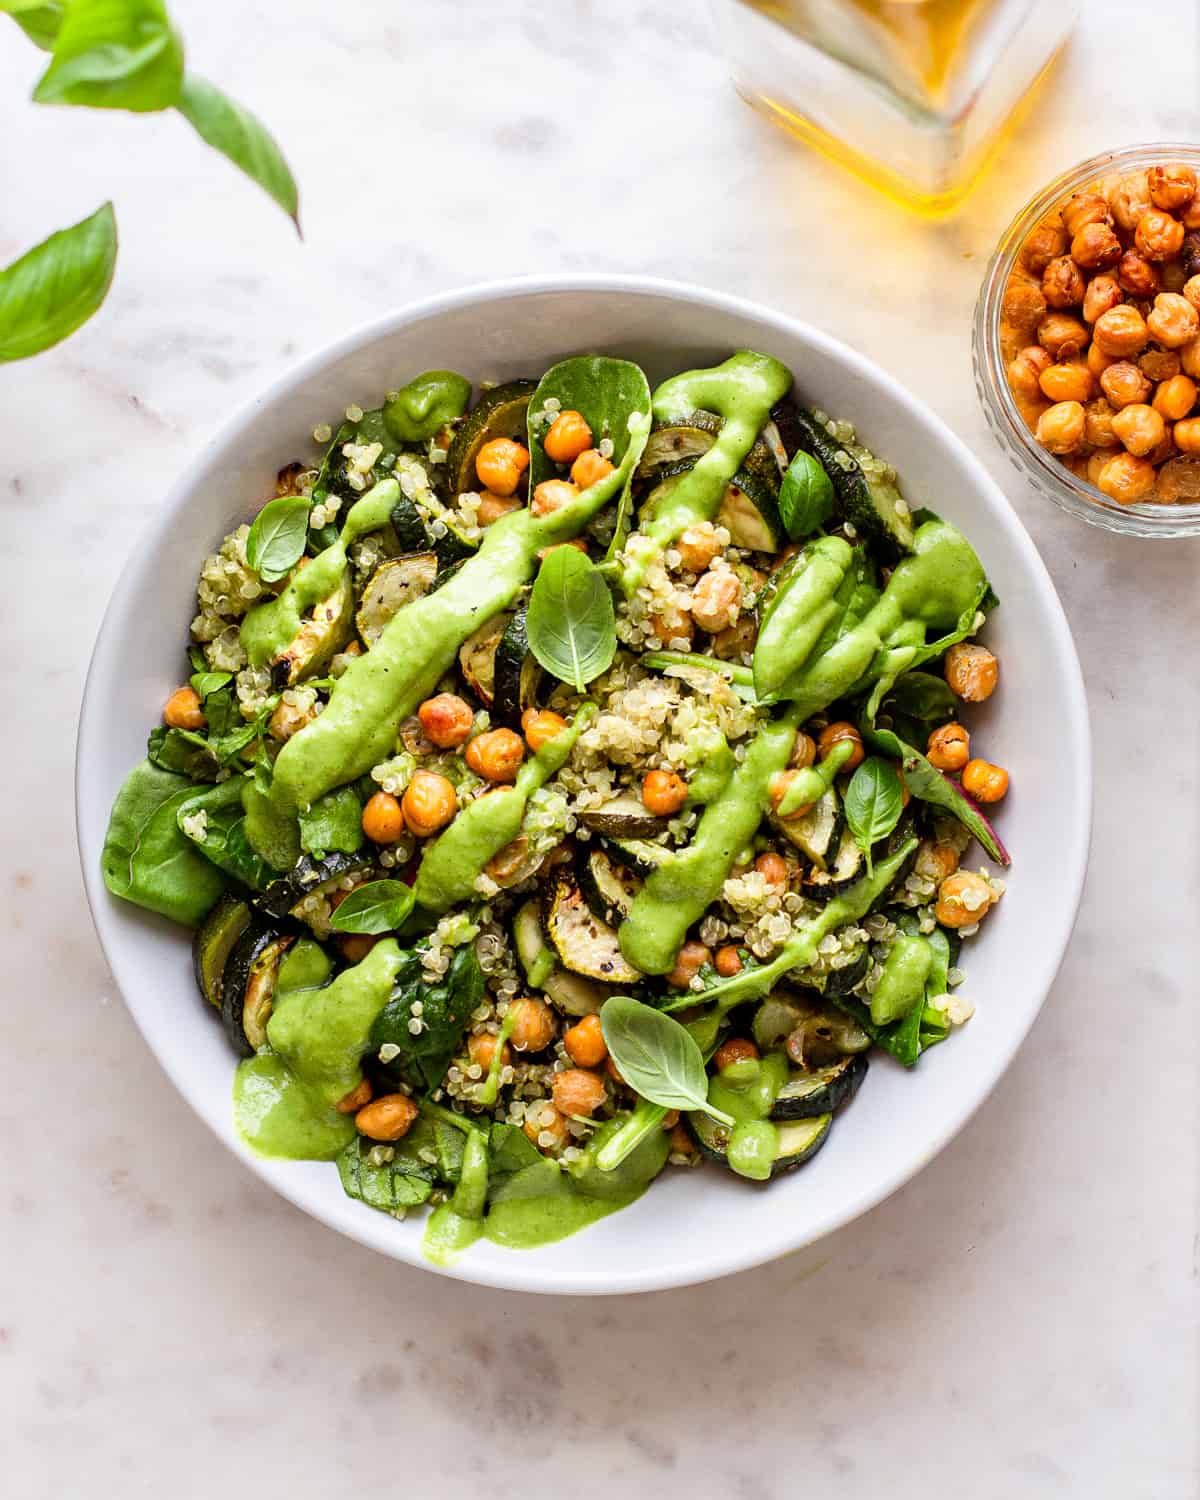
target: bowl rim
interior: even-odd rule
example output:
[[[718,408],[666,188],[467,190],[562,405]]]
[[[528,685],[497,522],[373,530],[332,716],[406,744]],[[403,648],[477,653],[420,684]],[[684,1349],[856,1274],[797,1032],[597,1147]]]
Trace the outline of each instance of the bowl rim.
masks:
[[[1087,480],[1080,479],[1038,444],[1019,411],[1005,377],[999,334],[1000,312],[1004,291],[1028,231],[1060,201],[1092,180],[1114,171],[1128,171],[1162,162],[1184,159],[1200,170],[1200,148],[1195,143],[1140,143],[1096,154],[1057,174],[1019,209],[1006,226],[989,261],[979,291],[973,320],[972,355],[976,388],[986,420],[1012,462],[1037,491],[1072,516],[1110,532],[1150,539],[1169,539],[1200,534],[1200,503],[1140,502],[1123,507]]]
[[[1060,968],[1075,924],[1089,858],[1092,805],[1092,738],[1083,677],[1070,627],[1054,584],[1024,525],[990,474],[953,431],[885,369],[810,324],[747,299],[684,282],[632,274],[558,273],[491,280],[435,294],[366,321],[291,365],[232,413],[183,468],[167,496],[139,535],[117,579],[100,624],[84,684],[76,739],[75,806],[77,841],[86,896],[101,948],[126,1006],[144,1041],[179,1093],[224,1145],[270,1187],[322,1224],[396,1260],[471,1283],[509,1290],[568,1295],[624,1294],[693,1285],[752,1268],[809,1245],[849,1223],[893,1194],[942,1151],[988,1098],[1032,1027]],[[1031,581],[1046,603],[1055,652],[1064,666],[1062,707],[1083,752],[1072,782],[1072,847],[1063,850],[1055,875],[1065,896],[1060,921],[1037,984],[1040,991],[1025,1020],[990,1057],[975,1095],[945,1116],[940,1129],[894,1171],[851,1197],[848,1203],[814,1218],[798,1234],[783,1215],[776,1233],[733,1245],[723,1254],[660,1261],[650,1258],[637,1272],[547,1270],[537,1255],[512,1251],[497,1269],[465,1255],[446,1267],[434,1265],[400,1238],[384,1243],[356,1218],[345,1221],[290,1186],[284,1164],[259,1157],[212,1120],[210,1104],[184,1065],[175,1066],[142,1026],[137,1007],[125,997],[120,947],[100,870],[99,847],[86,826],[84,776],[91,746],[102,738],[104,717],[97,686],[116,670],[116,621],[136,577],[160,549],[189,493],[197,466],[226,451],[257,421],[264,405],[283,398],[328,365],[376,341],[453,310],[544,293],[606,293],[669,299],[763,322],[852,367],[922,425],[931,425],[975,476],[978,493],[1021,556]]]

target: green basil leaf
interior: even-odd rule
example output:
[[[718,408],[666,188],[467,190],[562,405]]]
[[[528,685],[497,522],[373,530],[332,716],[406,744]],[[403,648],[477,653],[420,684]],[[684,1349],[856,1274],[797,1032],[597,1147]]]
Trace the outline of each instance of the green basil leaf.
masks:
[[[878,757],[870,757],[862,762],[852,777],[844,799],[844,808],[847,822],[858,846],[866,856],[869,872],[871,868],[871,852],[874,844],[894,829],[903,811],[903,784],[896,768],[890,763]]]
[[[588,557],[573,547],[558,547],[544,559],[533,586],[526,621],[529,648],[545,670],[582,692],[586,685],[608,669],[616,652],[615,615],[611,595],[600,571]]]
[[[803,540],[824,525],[833,514],[835,503],[832,482],[822,465],[810,454],[802,450],[796,453],[781,482],[779,494],[779,511],[789,538],[793,541]]]
[[[348,933],[376,935],[393,931],[402,924],[412,910],[414,903],[413,888],[398,880],[382,879],[356,887],[340,904],[332,915],[330,925],[335,930]]]
[[[187,75],[176,107],[206,143],[223,154],[269,194],[290,217],[299,232],[298,191],[292,174],[276,142],[256,117],[204,79]]]
[[[111,203],[105,203],[94,215],[67,229],[55,233],[0,272],[0,362],[33,356],[66,338],[93,315],[104,301],[113,277],[117,248],[116,226]]]
[[[138,112],[163,110],[177,103],[183,79],[183,48],[181,38],[170,24],[162,0],[71,0],[54,42],[52,61],[33,92],[34,102],[123,109]]]
[[[690,1033],[672,1017],[627,996],[613,996],[606,1000],[600,1013],[603,1036],[611,1057],[624,1080],[643,1098],[668,1109],[703,1110],[716,1118],[729,1119],[709,1107],[707,1100],[708,1081],[702,1052]]]
[[[211,695],[216,693],[233,680],[230,672],[202,670],[194,672],[190,677],[189,683],[193,690],[202,701]]]
[[[65,10],[65,5],[59,0],[0,0],[0,13],[9,14],[30,40],[43,51],[52,52]]]
[[[919,671],[909,673],[899,678],[884,701],[884,711],[936,726],[953,720],[958,712],[957,698],[942,677]]]
[[[272,582],[283,578],[301,557],[305,548],[310,507],[309,500],[301,496],[285,496],[269,501],[255,518],[247,537],[245,550],[248,565],[265,581]]]

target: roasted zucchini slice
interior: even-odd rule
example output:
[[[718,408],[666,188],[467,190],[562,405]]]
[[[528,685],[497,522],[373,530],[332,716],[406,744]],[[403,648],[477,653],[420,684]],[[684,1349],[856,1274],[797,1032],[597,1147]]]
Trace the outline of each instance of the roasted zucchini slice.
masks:
[[[843,817],[840,798],[835,788],[831,789],[803,815],[782,819],[772,813],[771,820],[772,826],[795,847],[808,857],[819,870],[825,870],[838,851]]]
[[[812,412],[786,400],[771,413],[790,457],[799,449],[809,452],[823,467],[832,481],[840,519],[853,524],[861,536],[882,546],[894,555],[911,550],[914,530],[909,509],[893,482],[878,476],[870,477],[854,456],[835,439]]]
[[[493,705],[495,696],[496,657],[502,638],[513,616],[504,612],[489,619],[465,641],[459,652],[459,664],[464,678],[473,692],[489,708]]]
[[[609,984],[632,984],[641,981],[642,974],[627,962],[621,951],[616,931],[590,910],[579,888],[568,875],[562,874],[551,886],[545,899],[545,928],[551,944],[557,952],[562,966],[573,973]]]
[[[373,574],[365,587],[356,617],[359,636],[368,647],[374,644],[400,609],[427,592],[438,571],[438,559],[430,550],[398,556],[382,563]]]
[[[449,568],[472,557],[478,551],[479,541],[471,539],[452,516],[442,514],[431,529],[432,543],[440,569]]]
[[[843,1056],[865,1051],[870,1045],[870,1039],[852,1019],[837,1009],[803,1001],[797,996],[778,992],[764,1000],[756,1012],[752,1025],[752,1034],[759,1049],[765,1053],[795,1039],[787,1048],[792,1060],[807,1069],[826,1065]]]
[[[580,888],[593,913],[603,921],[615,925],[630,914],[634,898],[644,882],[637,874],[615,860],[603,848],[591,848],[578,868]]]
[[[485,443],[496,438],[509,438],[527,442],[527,410],[536,382],[519,378],[486,390],[456,432],[447,455],[446,472],[450,491],[453,495],[482,488],[476,474],[475,459]]]
[[[832,1114],[824,1114],[816,1117],[786,1120],[776,1126],[778,1139],[770,1170],[771,1179],[798,1166],[816,1154],[828,1137],[832,1122]],[[728,1147],[731,1134],[726,1127],[700,1111],[688,1115],[688,1124],[703,1154],[710,1159],[728,1168]]]
[[[255,904],[268,915],[280,919],[293,913],[295,907],[308,896],[331,889],[347,876],[364,871],[371,866],[371,856],[364,853],[349,853],[333,851],[320,858],[308,854],[302,855],[290,872],[271,883],[263,893],[255,898]]]
[[[222,1018],[226,1033],[235,1050],[242,1056],[252,1056],[266,1041],[266,1027],[271,1014],[276,980],[284,955],[294,940],[294,934],[282,932],[277,925],[260,921],[249,926],[234,946],[226,962],[222,980]]]
[[[721,418],[712,413],[697,411],[679,421],[657,426],[651,433],[635,476],[640,480],[660,478],[670,469],[686,461],[693,462],[713,446],[723,424]],[[756,439],[742,466],[775,491],[779,488],[786,462],[780,464],[781,444],[772,423]]]
[[[545,675],[543,669],[529,648],[526,623],[527,606],[517,610],[506,627],[497,648],[494,665],[494,682],[493,721],[498,724],[520,731],[522,714],[529,708],[536,707],[538,695]]]
[[[642,839],[651,838],[666,831],[669,819],[650,814],[639,796],[628,794],[616,798],[598,808],[578,813],[578,821],[591,831],[615,839]]]
[[[535,989],[541,989],[556,966],[555,954],[546,941],[537,899],[530,899],[518,911],[513,920],[513,938],[517,954],[529,985]]]
[[[618,860],[644,878],[673,857],[673,851],[649,839],[635,838],[609,837],[603,839],[604,845],[614,852]]]
[[[337,588],[325,599],[318,602],[301,625],[293,639],[272,661],[270,671],[273,686],[278,692],[308,677],[318,675],[352,637],[354,624],[354,595],[350,574],[348,569]]]
[[[815,865],[804,881],[805,894],[816,900],[824,901],[838,894],[856,882],[864,872],[865,855],[848,827],[843,825],[834,856],[827,869],[823,870]]]
[[[401,552],[416,553],[428,550],[430,543],[425,521],[421,510],[409,496],[402,494],[390,514],[391,526],[396,536]]]
[[[556,966],[548,976],[542,988],[547,997],[565,1014],[577,1017],[599,1013],[605,1001],[614,991],[610,988]]]
[[[775,489],[757,474],[744,467],[734,476],[725,494],[714,523],[729,530],[732,545],[743,549],[773,553],[783,545],[785,533],[779,513]],[[664,503],[683,477],[694,465],[695,460],[686,460],[659,474],[658,482],[642,502],[641,519],[643,526]]]
[[[544,861],[545,854],[531,851],[529,838],[522,833],[494,855],[485,866],[485,874],[504,890],[529,879],[537,873]]]
[[[225,966],[232,950],[251,922],[253,913],[248,903],[226,892],[217,902],[196,932],[193,941],[193,963],[198,986],[205,1000],[219,1011],[222,1005],[222,985]]]
[[[779,1093],[770,1116],[775,1121],[809,1118],[830,1113],[851,1100],[863,1081],[869,1066],[866,1053],[856,1053],[842,1057],[821,1068],[791,1074]]]

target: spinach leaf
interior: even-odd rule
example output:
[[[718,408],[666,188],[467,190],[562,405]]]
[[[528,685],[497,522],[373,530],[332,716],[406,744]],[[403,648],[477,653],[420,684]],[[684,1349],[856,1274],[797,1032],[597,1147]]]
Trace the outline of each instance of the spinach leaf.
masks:
[[[250,112],[227,97],[211,83],[189,74],[184,81],[176,107],[206,143],[223,154],[263,189],[289,215],[299,232],[297,187],[279,147],[264,126]]]
[[[432,1176],[412,1169],[411,1158],[397,1149],[388,1162],[377,1165],[371,1160],[375,1144],[357,1135],[338,1155],[336,1162],[343,1189],[350,1198],[359,1200],[376,1209],[394,1214],[425,1203],[433,1190]]]
[[[630,997],[614,996],[605,1001],[600,1013],[603,1036],[612,1059],[626,1082],[643,1098],[668,1109],[701,1110],[730,1125],[730,1117],[712,1108],[707,1101],[708,1080],[701,1050],[689,1032],[673,1018]]]
[[[254,519],[246,540],[245,548],[247,564],[265,581],[273,582],[285,577],[303,554],[307,537],[310,501],[304,496],[282,496],[268,502]]]
[[[891,731],[871,725],[865,718],[860,726],[866,742],[882,752],[899,760],[904,782],[911,795],[951,814],[969,830],[992,859],[1004,866],[1011,865],[1010,857],[991,824],[979,807],[961,788],[933,766],[926,757]]]
[[[354,788],[348,786],[336,789],[320,797],[299,817],[301,846],[304,851],[322,857],[330,852],[356,853],[362,845],[364,837],[362,826],[362,806]]]
[[[43,51],[51,52],[65,12],[65,6],[62,0],[0,0],[0,14],[9,14],[30,40]]]
[[[130,772],[115,800],[101,856],[104,882],[111,893],[188,926],[197,926],[224,890],[225,882],[217,868],[197,852],[191,841],[178,829],[177,814],[180,804],[195,793],[195,787],[185,778],[143,761]]]
[[[885,709],[915,720],[935,726],[951,721],[958,711],[957,699],[943,678],[929,673],[917,671],[905,674],[895,684],[885,701]]]
[[[233,778],[195,793],[182,801],[177,810],[177,821],[181,830],[202,854],[217,867],[252,889],[263,890],[276,876],[276,872],[254,852],[246,836],[242,789],[245,778]],[[192,832],[187,825],[200,812],[204,812],[203,831]],[[199,828],[193,821],[191,828]]]
[[[124,109],[137,112],[162,110],[178,102],[183,78],[183,48],[181,38],[170,24],[162,0],[71,0],[55,38],[51,63],[34,89],[35,102]]]
[[[489,1136],[489,1176],[493,1183],[500,1177],[512,1174],[538,1162],[542,1158],[538,1150],[519,1127],[503,1122],[498,1122],[492,1125]]]
[[[111,203],[106,203],[89,218],[53,234],[0,272],[0,361],[11,361],[35,355],[65,339],[97,311],[109,290],[115,267],[117,248],[117,231]]]
[[[379,1064],[376,1070],[383,1081],[431,1091],[439,1086],[449,1064],[462,1043],[463,1034],[484,994],[484,977],[471,942],[455,949],[446,973],[435,983],[427,981],[422,970],[420,950],[405,951],[396,978],[392,997],[376,1018],[371,1030],[368,1052],[377,1056],[381,1047],[390,1044],[400,1049],[397,1055]],[[409,1022],[419,1018],[421,1026],[416,1034],[409,1029]],[[415,1001],[422,1005],[418,1017],[411,1010]]]
[[[894,766],[880,757],[869,757],[860,764],[852,777],[844,799],[844,810],[852,835],[866,857],[869,875],[872,869],[872,851],[874,844],[895,828],[903,811],[903,784]]]
[[[824,525],[834,512],[834,493],[831,480],[819,460],[801,449],[792,460],[782,480],[778,497],[780,514],[789,537],[793,541],[803,540]]]
[[[208,739],[197,732],[164,727],[160,725],[150,732],[147,744],[147,758],[161,769],[185,776],[194,782],[215,782],[221,765],[210,749]]]
[[[340,932],[376,935],[394,931],[400,927],[414,906],[413,888],[400,881],[389,879],[382,879],[357,886],[339,905],[331,917],[331,927]]]
[[[541,565],[532,590],[526,620],[528,643],[535,658],[548,672],[582,692],[587,684],[610,667],[616,651],[615,613],[609,589],[596,565],[586,555],[571,547],[560,547],[550,552]]]
[[[949,1026],[942,1014],[932,1007],[922,1004],[915,1005],[902,1019],[880,1026],[871,1021],[869,1007],[854,996],[830,996],[830,1002],[849,1016],[871,1037],[872,1041],[907,1067],[913,1067],[922,1051],[942,1040],[948,1035]]]

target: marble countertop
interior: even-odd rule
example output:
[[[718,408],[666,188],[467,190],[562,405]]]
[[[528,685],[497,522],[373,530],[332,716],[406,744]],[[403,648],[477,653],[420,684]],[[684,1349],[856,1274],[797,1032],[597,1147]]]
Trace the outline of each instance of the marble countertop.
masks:
[[[636,2],[278,5],[176,0],[192,63],[271,122],[303,187],[304,244],[268,202],[193,139],[182,120],[36,109],[24,103],[40,60],[9,25],[0,30],[0,137],[6,144],[0,263],[113,195],[123,236],[116,285],[103,314],[66,345],[0,374],[0,501],[5,551],[4,762],[16,792],[0,847],[8,960],[0,1022],[0,1466],[12,1500],[70,1496],[354,1495],[385,1484],[397,1494],[566,1493],[771,1500],[809,1490],[846,1498],[1191,1500],[1197,1481],[1197,929],[1189,882],[1196,878],[1197,545],[1123,542],[1059,516],[1024,487],[987,432],[971,386],[967,323],[988,250],[1016,206],[1055,171],[1112,144],[1195,136],[1195,6],[1160,0],[1157,28],[1130,32],[1123,0],[1087,0],[1084,22],[1004,155],[954,223],[920,225],[763,123],[736,98],[696,9]],[[1003,485],[1042,550],[1077,633],[1096,739],[1096,820],[1090,877],[1074,942],[1039,1023],[1002,1083],[957,1140],[907,1188],[848,1228],[780,1263],[707,1287],[596,1302],[492,1293],[393,1264],[307,1220],[229,1157],[175,1094],[128,1019],[94,939],[76,866],[71,785],[75,717],[95,628],[123,561],[165,489],[218,422],[300,354],[387,307],[484,277],[541,269],[637,270],[739,291],[832,330],[907,382],[967,440]]]

